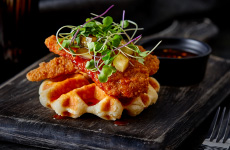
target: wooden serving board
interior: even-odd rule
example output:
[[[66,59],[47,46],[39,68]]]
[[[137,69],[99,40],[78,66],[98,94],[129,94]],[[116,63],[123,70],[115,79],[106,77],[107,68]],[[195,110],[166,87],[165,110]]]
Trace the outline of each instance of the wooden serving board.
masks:
[[[38,62],[47,61],[55,56],[50,54],[40,60],[24,70],[13,78],[0,86],[0,140],[14,142],[39,147],[69,149],[174,149],[202,122],[230,93],[230,62],[215,56],[211,56],[209,60],[206,74],[204,80],[199,84],[190,86],[182,87],[162,86],[159,94],[159,98],[156,104],[146,109],[139,115],[135,117],[130,117],[126,118],[127,124],[124,126],[116,126],[113,121],[107,121],[90,114],[85,114],[81,117],[77,119],[70,118],[57,120],[53,118],[54,112],[42,106],[39,101],[38,89],[41,82],[29,82],[26,78],[26,73],[30,70],[38,66]]]

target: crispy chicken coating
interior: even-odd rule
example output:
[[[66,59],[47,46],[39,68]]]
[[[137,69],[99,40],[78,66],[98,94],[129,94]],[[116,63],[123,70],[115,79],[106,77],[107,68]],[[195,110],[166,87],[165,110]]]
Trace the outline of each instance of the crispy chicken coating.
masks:
[[[160,62],[158,58],[156,57],[158,56],[152,55],[151,54],[147,56],[144,58],[145,62],[144,60],[144,65],[148,68],[149,74],[149,76],[152,76],[153,75],[158,71]],[[66,52],[62,50],[62,51],[59,50],[60,46],[57,44],[56,40],[56,36],[52,35],[45,40],[45,44],[49,49],[52,52],[61,56],[67,56]],[[141,52],[142,51],[146,51],[142,46],[138,46]]]
[[[130,59],[131,65],[123,72],[118,71],[110,76],[107,82],[103,83],[101,83],[98,79],[99,72],[93,72],[85,68],[85,65],[88,60],[82,58],[78,56],[74,57],[63,50],[59,52],[59,46],[57,43],[55,35],[48,37],[45,41],[46,46],[48,47],[50,51],[60,55],[63,56],[67,57],[74,62],[77,68],[81,71],[87,73],[90,78],[103,90],[109,95],[117,97],[126,97],[130,98],[139,96],[142,92],[143,93],[147,92],[149,80],[149,72],[148,68],[137,61],[133,59]]]
[[[130,62],[134,65],[129,65],[127,69],[123,72],[118,71],[110,76],[107,82],[103,83],[102,83],[98,80],[97,76],[91,79],[100,87],[100,88],[108,94],[117,97],[126,97],[131,98],[136,97],[143,93],[146,93],[148,88],[149,79],[148,68],[137,61],[135,60],[130,60]]]
[[[151,55],[151,54],[147,56],[143,59],[145,60],[144,63],[144,64],[147,68],[148,66],[149,76],[155,75],[154,74],[158,71],[160,62],[156,55]],[[138,46],[141,52],[142,51],[146,51],[142,46]]]
[[[70,74],[74,74],[72,73],[78,72],[77,68],[76,68],[74,63],[69,59],[64,57],[57,57],[51,60],[51,61],[47,63],[43,62],[39,64],[39,67],[27,73],[27,79],[30,81],[40,81],[49,78],[54,78],[61,75]]]

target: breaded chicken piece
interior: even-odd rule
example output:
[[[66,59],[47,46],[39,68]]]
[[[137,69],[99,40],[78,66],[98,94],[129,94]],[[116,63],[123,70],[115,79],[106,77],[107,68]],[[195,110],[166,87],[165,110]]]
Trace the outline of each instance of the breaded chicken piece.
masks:
[[[144,65],[148,67],[149,72],[149,76],[152,76],[153,75],[158,71],[160,62],[156,55],[151,55],[151,54],[147,56],[144,58],[145,62],[144,60]],[[142,46],[138,46],[141,52],[142,51],[146,51]]]
[[[146,66],[133,59],[130,59],[130,62],[134,65],[129,65],[127,69],[123,72],[116,71],[118,72],[112,74],[106,83],[101,83],[98,79],[99,72],[93,72],[85,68],[85,65],[88,60],[82,58],[78,56],[74,57],[73,58],[71,54],[66,53],[64,50],[60,51],[59,48],[60,46],[57,44],[56,37],[53,35],[44,40],[47,47],[50,51],[55,53],[56,54],[67,57],[74,62],[77,68],[81,71],[87,73],[90,78],[104,91],[109,95],[117,97],[125,97],[130,98],[139,96],[142,93],[146,93],[148,88],[149,78],[149,74],[150,72]],[[148,61],[152,61],[152,59],[145,59]],[[150,71],[153,72],[157,72],[155,71]]]
[[[78,71],[75,66],[75,65],[71,60],[64,57],[57,57],[51,60],[51,61],[47,63],[43,62],[39,64],[39,67],[27,73],[27,76],[26,76],[29,81],[40,81],[49,78],[54,78],[58,76],[68,74],[72,74]]]
[[[145,62],[144,60],[144,65],[148,68],[149,74],[149,76],[152,76],[153,75],[158,71],[160,62],[156,55],[151,55],[151,54],[147,56],[144,58]],[[56,36],[54,35],[52,35],[45,40],[45,44],[49,49],[52,52],[61,56],[66,56],[66,52],[65,51],[61,51],[59,50],[60,46],[58,45],[56,41]],[[141,52],[146,51],[142,46],[138,46]]]
[[[146,93],[148,88],[149,80],[148,68],[137,61],[132,59],[129,61],[134,65],[129,65],[125,71],[123,72],[118,71],[110,76],[107,82],[103,83],[102,83],[98,80],[97,76],[91,79],[104,91],[108,94],[117,97],[126,97],[131,98],[136,97],[143,93]]]

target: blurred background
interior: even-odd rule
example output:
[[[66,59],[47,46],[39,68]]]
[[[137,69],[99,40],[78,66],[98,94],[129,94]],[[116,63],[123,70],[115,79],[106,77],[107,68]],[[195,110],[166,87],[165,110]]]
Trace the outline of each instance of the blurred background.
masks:
[[[145,30],[140,32],[143,36],[143,42],[152,38],[161,37],[177,37],[192,38],[206,42],[211,46],[213,50],[212,54],[228,59],[230,59],[230,29],[229,16],[230,12],[229,8],[230,4],[230,0],[141,0],[83,0],[0,0],[0,64],[1,74],[0,83],[2,83],[15,75],[36,61],[49,53],[48,49],[45,47],[44,42],[45,38],[55,33],[61,26],[68,25],[80,25],[84,23],[86,18],[92,17],[89,13],[102,14],[107,8],[113,4],[116,5],[106,14],[113,17],[115,22],[119,22],[122,18],[122,11],[126,10],[125,18],[136,22],[139,26],[144,28]]]

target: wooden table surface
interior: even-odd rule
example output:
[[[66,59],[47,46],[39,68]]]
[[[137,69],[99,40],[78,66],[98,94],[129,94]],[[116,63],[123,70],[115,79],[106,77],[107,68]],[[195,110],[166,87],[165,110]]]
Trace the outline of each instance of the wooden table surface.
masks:
[[[28,71],[38,66],[38,62],[47,61],[55,56],[51,54],[43,58],[0,86],[0,140],[7,141],[38,147],[68,149],[155,149],[174,149],[178,147],[183,140],[193,132],[196,128],[230,93],[230,61],[212,55],[209,60],[205,77],[201,83],[194,85],[182,87],[162,86],[159,95],[157,103],[143,111],[139,116],[126,118],[128,124],[124,126],[115,126],[114,121],[107,121],[90,114],[85,114],[81,117],[77,119],[70,118],[57,120],[53,118],[54,112],[42,106],[39,101],[38,89],[41,82],[28,82],[25,76]]]

